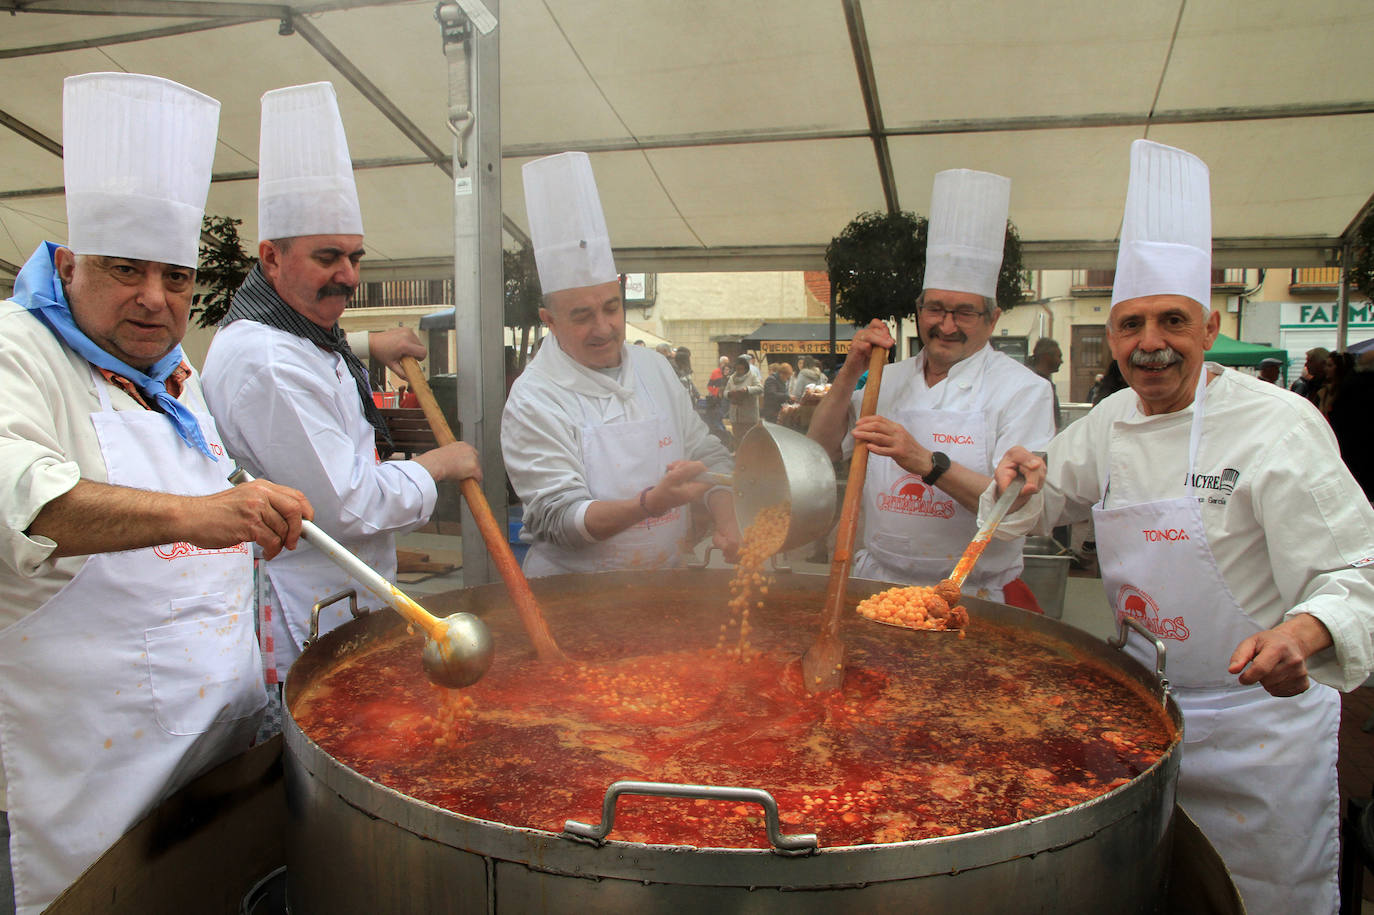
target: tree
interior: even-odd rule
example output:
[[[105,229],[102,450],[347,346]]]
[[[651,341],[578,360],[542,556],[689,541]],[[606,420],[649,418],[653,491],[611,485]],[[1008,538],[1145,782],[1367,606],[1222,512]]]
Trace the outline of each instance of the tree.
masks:
[[[520,332],[520,343],[516,355],[516,370],[523,370],[527,356],[531,331],[540,324],[539,310],[542,304],[542,294],[532,249],[527,245],[522,245],[517,251],[503,250],[504,296],[504,325]]]
[[[826,260],[836,314],[861,327],[875,318],[896,323],[899,339],[903,319],[914,317],[916,303],[924,284],[928,222],[925,218],[905,211],[893,213],[861,212],[826,248]],[[1026,280],[1022,266],[1019,234],[1012,223],[1008,222],[996,297],[998,306],[1005,312],[1023,300]]]
[[[1365,298],[1374,301],[1374,211],[1363,220],[1356,232],[1350,246],[1351,260],[1348,269],[1349,282]]]
[[[924,278],[927,220],[908,211],[892,213],[865,212],[858,215],[828,244],[825,255],[835,313],[858,326],[866,325],[874,318],[897,321],[913,315]]]
[[[200,328],[216,326],[228,311],[234,294],[257,262],[244,252],[238,231],[241,220],[229,217],[207,215],[203,219],[196,284],[201,290],[193,295],[191,312]]]

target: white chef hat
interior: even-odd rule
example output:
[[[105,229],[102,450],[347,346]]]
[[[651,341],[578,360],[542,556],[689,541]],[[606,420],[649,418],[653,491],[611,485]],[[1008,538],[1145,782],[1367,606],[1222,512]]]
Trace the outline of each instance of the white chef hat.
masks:
[[[1183,295],[1199,303],[1205,312],[1210,311],[1211,281],[1211,223],[1208,167],[1199,158],[1185,151],[1139,138],[1131,144],[1130,174],[1111,305],[1142,296],[1169,294]]]
[[[364,230],[348,146],[334,89],[328,81],[270,90],[261,97],[258,202],[258,240],[279,239],[313,235],[364,235]]]
[[[965,169],[952,169],[938,172],[934,179],[929,220],[924,288],[971,293],[994,299],[1003,256],[1011,183],[1010,179],[995,174]]]
[[[63,158],[69,246],[74,253],[131,258],[192,267],[197,265],[199,238],[214,158],[220,102],[172,81],[142,74],[99,72],[67,77],[63,89]]]
[[[548,294],[565,289],[597,285],[619,279],[589,157],[583,152],[566,152],[528,162],[522,168],[527,215],[542,292]]]

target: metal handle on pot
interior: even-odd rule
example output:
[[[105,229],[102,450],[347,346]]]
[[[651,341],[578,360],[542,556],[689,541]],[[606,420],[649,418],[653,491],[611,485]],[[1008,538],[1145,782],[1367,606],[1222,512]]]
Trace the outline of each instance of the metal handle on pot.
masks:
[[[319,617],[321,612],[325,607],[345,599],[349,600],[351,616],[355,619],[366,614],[366,610],[360,611],[358,606],[356,589],[346,589],[314,604],[312,608],[307,639],[303,642],[302,649],[309,648],[319,637]]]
[[[1170,682],[1165,674],[1166,654],[1166,647],[1163,641],[1150,632],[1146,626],[1134,617],[1123,616],[1119,618],[1117,635],[1107,641],[1110,648],[1123,649],[1128,637],[1128,627],[1134,629],[1148,641],[1154,645],[1156,653],[1156,675],[1160,683],[1163,695],[1166,702],[1170,689]]]
[[[719,551],[715,545],[708,545],[700,560],[693,558],[684,561],[684,567],[693,570],[702,570],[708,567],[712,552]],[[776,553],[768,560],[774,571],[785,573],[794,571],[782,553]]]
[[[564,837],[601,846],[613,827],[617,799],[623,794],[756,803],[764,808],[766,831],[773,851],[778,854],[791,856],[811,854],[819,847],[816,834],[782,835],[777,803],[767,791],[759,789],[632,781],[614,782],[608,789],[603,802],[602,822],[595,826],[572,820],[565,821]]]

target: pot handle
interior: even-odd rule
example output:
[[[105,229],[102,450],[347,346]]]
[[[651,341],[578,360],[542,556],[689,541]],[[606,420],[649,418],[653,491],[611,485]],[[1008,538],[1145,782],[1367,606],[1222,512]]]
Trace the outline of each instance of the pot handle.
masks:
[[[694,558],[686,560],[683,565],[686,569],[701,570],[708,567],[712,553],[719,551],[717,547],[708,544],[700,560]],[[768,559],[773,570],[782,573],[788,573],[795,571],[785,558],[782,553],[777,553]]]
[[[601,846],[613,827],[616,804],[622,794],[645,796],[686,798],[755,803],[764,808],[766,830],[773,851],[778,854],[792,856],[814,853],[820,844],[815,834],[782,835],[777,803],[767,791],[760,789],[695,785],[622,780],[614,783],[607,790],[603,803],[601,823],[595,826],[567,819],[562,835],[567,838]]]
[[[308,636],[302,646],[302,650],[311,646],[319,638],[319,617],[322,610],[327,606],[345,599],[349,600],[351,616],[356,619],[363,615],[366,611],[359,612],[357,600],[357,593],[355,589],[348,589],[337,593],[313,605],[311,613]]]
[[[1118,630],[1116,636],[1108,640],[1109,647],[1122,650],[1128,638],[1128,628],[1134,629],[1143,637],[1154,646],[1156,653],[1156,668],[1155,673],[1160,683],[1163,694],[1166,700],[1170,690],[1170,682],[1165,674],[1166,654],[1166,647],[1163,641],[1150,632],[1146,626],[1134,617],[1126,616],[1121,616],[1118,621]]]

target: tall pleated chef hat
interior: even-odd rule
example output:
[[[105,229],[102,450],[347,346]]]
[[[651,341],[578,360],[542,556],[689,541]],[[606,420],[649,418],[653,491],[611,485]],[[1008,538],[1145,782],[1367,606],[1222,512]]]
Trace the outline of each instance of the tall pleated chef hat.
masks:
[[[1142,296],[1169,294],[1183,295],[1199,303],[1205,312],[1210,311],[1211,283],[1211,221],[1208,167],[1197,157],[1185,151],[1139,138],[1131,144],[1130,174],[1111,305]]]
[[[532,161],[521,167],[527,215],[542,292],[547,294],[570,288],[598,285],[618,279],[604,217],[589,157],[583,152],[566,152]]]
[[[65,78],[63,92],[63,153],[69,248],[77,254],[112,256],[196,267],[199,239],[214,157],[220,104],[215,99],[166,79],[142,74],[99,72]]]
[[[258,239],[267,240],[316,235],[364,235],[364,230],[348,145],[333,86],[326,81],[272,90],[262,95],[259,158],[258,211]]]
[[[936,173],[934,180],[929,220],[924,288],[970,293],[995,299],[998,277],[1003,257],[1011,184],[1010,179],[995,174],[965,169],[952,169]]]

